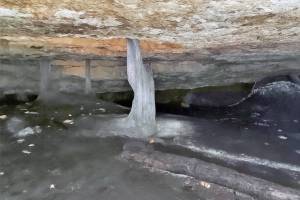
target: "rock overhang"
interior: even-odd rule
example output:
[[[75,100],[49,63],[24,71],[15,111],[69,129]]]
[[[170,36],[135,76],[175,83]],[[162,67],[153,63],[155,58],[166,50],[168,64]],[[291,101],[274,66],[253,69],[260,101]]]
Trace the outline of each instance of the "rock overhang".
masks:
[[[0,1],[0,37],[2,47],[13,45],[17,46],[15,53],[13,47],[6,51],[6,55],[13,54],[21,55],[17,50],[19,46],[28,48],[20,50],[25,53],[28,49],[28,54],[39,55],[38,52],[43,52],[44,47],[49,54],[70,53],[88,55],[93,56],[114,55],[120,53],[124,55],[124,37],[138,38],[147,42],[152,48],[146,48],[146,52],[170,53],[187,52],[205,49],[218,49],[226,47],[245,46],[259,50],[261,46],[279,45],[299,51],[295,45],[289,45],[300,41],[300,0],[290,0],[286,1],[276,0],[239,1],[225,0],[214,1],[210,0],[173,0],[169,1],[149,0],[104,0],[100,1],[88,0],[84,1],[78,0],[73,1],[67,0],[35,0],[25,1],[4,0]],[[107,47],[101,50],[101,46],[91,52],[87,52],[86,47],[96,48],[99,43],[106,43]],[[168,43],[168,47],[159,50],[161,43]]]
[[[152,64],[161,88],[189,88],[216,85],[226,85],[238,82],[252,82],[271,75],[284,74],[300,70],[300,0],[290,0],[286,1],[276,0],[237,1],[229,0],[173,0],[169,1],[151,0],[88,0],[84,1],[78,0],[31,0],[27,1],[1,0],[0,6],[0,62],[21,66],[24,60],[35,61],[42,59],[53,59],[52,65],[64,63],[60,67],[67,68],[78,65],[83,68],[85,64],[74,64],[73,60],[83,63],[85,59],[91,59],[94,67],[101,68],[101,74],[106,74],[101,67],[114,67],[118,74],[123,74],[126,58],[126,38],[138,38],[141,42],[141,47],[144,59]],[[69,72],[77,77],[79,70],[81,76],[84,69],[73,69],[77,72]],[[123,75],[118,75],[113,79],[124,79]]]

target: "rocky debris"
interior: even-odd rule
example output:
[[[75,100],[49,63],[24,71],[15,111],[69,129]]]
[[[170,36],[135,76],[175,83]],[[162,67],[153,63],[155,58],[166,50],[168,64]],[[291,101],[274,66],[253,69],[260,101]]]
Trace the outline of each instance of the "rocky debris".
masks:
[[[299,117],[300,109],[299,103],[300,99],[300,85],[293,83],[289,81],[280,81],[276,82],[268,83],[261,87],[254,89],[249,96],[233,106],[231,108],[237,110],[237,112],[241,112],[244,110],[249,110],[248,108],[254,112],[260,113],[261,115],[263,114],[266,119],[278,119],[283,120],[288,119],[291,117]],[[277,132],[281,132],[280,130]]]

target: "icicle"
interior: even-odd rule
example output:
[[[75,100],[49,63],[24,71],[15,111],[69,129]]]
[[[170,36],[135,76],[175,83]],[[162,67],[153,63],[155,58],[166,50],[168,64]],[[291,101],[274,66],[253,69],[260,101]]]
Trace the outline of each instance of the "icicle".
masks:
[[[153,74],[150,65],[143,65],[143,63],[139,45],[139,41],[135,39],[127,39],[127,70],[128,80],[134,92],[134,98],[129,116],[128,117],[128,123],[142,130],[141,134],[144,136],[148,136],[154,134],[156,131],[156,124],[155,117],[156,113],[155,106],[155,95]]]
[[[91,64],[90,60],[86,60],[85,71],[85,94],[91,94],[92,90],[91,77],[91,67],[90,62]]]
[[[40,87],[39,98],[41,99],[45,99],[47,96],[49,92],[49,83],[50,79],[49,77],[51,69],[51,64],[49,60],[41,60],[40,63]]]

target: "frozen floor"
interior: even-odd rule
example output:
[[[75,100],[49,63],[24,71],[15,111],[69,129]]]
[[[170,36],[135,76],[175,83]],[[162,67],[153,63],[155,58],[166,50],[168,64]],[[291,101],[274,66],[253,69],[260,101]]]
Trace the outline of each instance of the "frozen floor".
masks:
[[[123,139],[117,138],[103,138],[95,137],[101,128],[101,122],[106,114],[123,114],[129,111],[125,108],[95,100],[83,102],[66,100],[66,105],[54,105],[34,103],[15,106],[0,106],[0,177],[0,200],[79,200],[86,199],[125,200],[148,200],[159,199],[163,200],[176,199],[181,200],[208,199],[207,195],[194,190],[190,190],[185,187],[184,181],[180,178],[143,169],[125,161],[121,161],[118,157],[122,150]],[[198,155],[187,153],[189,157],[198,156],[206,160],[215,150],[226,152],[231,155],[255,157],[291,165],[299,169],[300,163],[300,141],[299,136],[300,124],[297,117],[282,123],[263,118],[257,114],[253,114],[251,120],[229,115],[218,115],[213,118],[193,118],[170,115],[160,115],[158,119],[159,135],[167,138],[162,141],[168,147],[158,147],[163,151],[170,151],[176,153],[184,153],[177,149],[170,149],[168,145],[176,145],[188,148],[200,148]],[[285,170],[278,172],[271,169],[238,162],[230,165],[224,161],[224,154],[218,154],[219,157],[210,157],[211,161],[234,168],[242,172],[265,178],[287,186],[299,187],[299,173],[286,173]],[[33,134],[22,138],[13,137],[28,127],[37,127],[43,131],[33,130]],[[228,199],[211,189],[217,195],[211,199]]]
[[[206,199],[207,195],[186,188],[183,179],[165,174],[150,171],[119,159],[123,144],[123,139],[115,137],[111,138],[87,137],[76,134],[76,132],[81,132],[91,127],[81,127],[77,123],[81,118],[90,119],[93,123],[96,117],[99,121],[98,115],[117,113],[125,113],[129,110],[114,105],[97,102],[93,100],[93,102],[84,102],[80,104],[74,101],[66,105],[48,104],[32,103],[15,106],[1,106],[0,111],[0,193],[0,200],[67,200],[97,199],[114,200],[147,200],[160,199],[164,200],[175,199]],[[15,137],[28,128],[34,131],[25,137]]]

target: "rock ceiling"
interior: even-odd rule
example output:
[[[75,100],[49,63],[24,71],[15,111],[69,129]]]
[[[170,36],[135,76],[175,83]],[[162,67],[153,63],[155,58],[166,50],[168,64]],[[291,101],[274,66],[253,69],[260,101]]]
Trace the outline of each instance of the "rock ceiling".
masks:
[[[125,56],[126,43],[124,38],[129,37],[142,39],[142,46],[145,56],[174,54],[191,53],[215,55],[232,53],[233,54],[246,55],[250,53],[260,53],[276,55],[300,55],[300,0],[168,0],[45,0],[0,0],[0,58],[34,58],[44,56],[57,57],[78,56],[95,58],[103,56]]]

